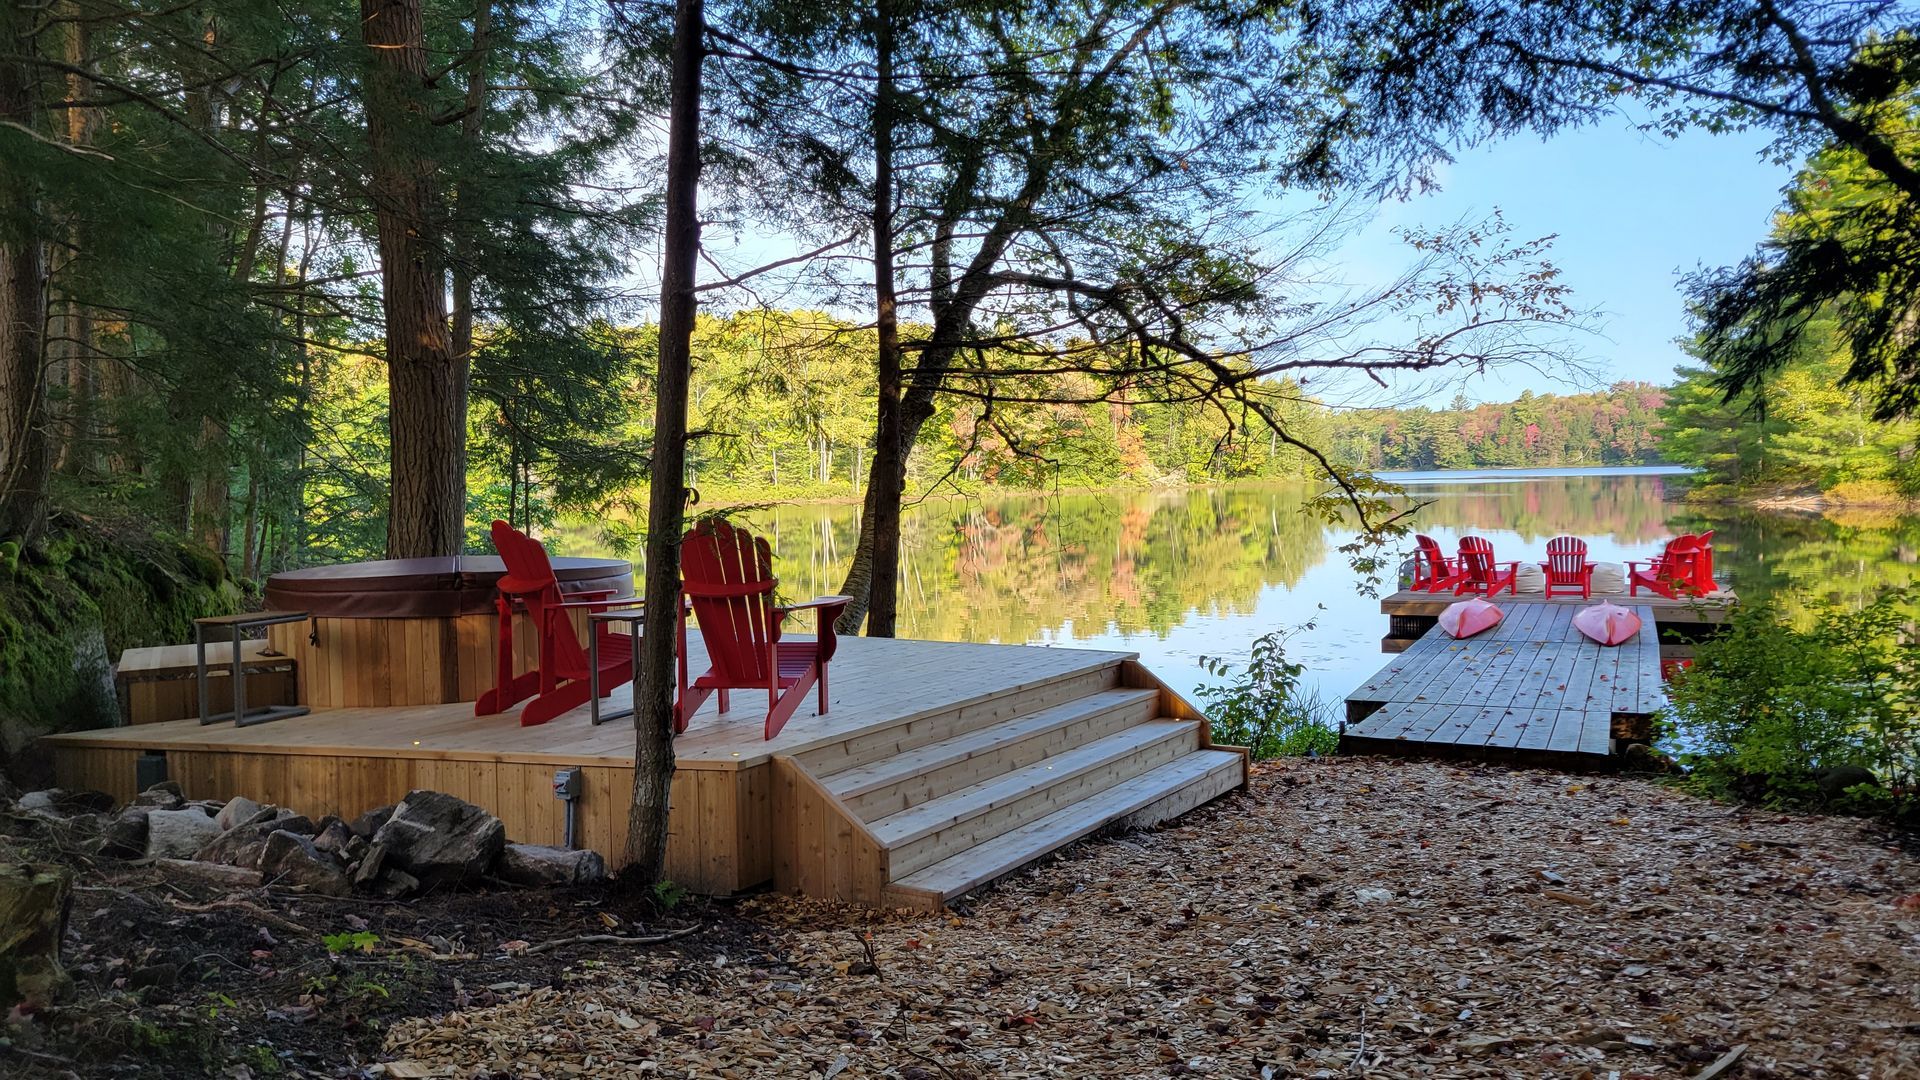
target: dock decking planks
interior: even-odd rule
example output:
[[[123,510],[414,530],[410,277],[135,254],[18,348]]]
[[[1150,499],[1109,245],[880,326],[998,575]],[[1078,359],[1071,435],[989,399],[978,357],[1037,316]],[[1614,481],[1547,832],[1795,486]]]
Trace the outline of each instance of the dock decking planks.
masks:
[[[1579,634],[1571,624],[1580,604],[1503,602],[1506,617],[1498,627],[1460,642],[1435,626],[1350,695],[1341,748],[1352,751],[1453,753],[1474,756],[1572,755],[1592,759],[1610,755],[1615,714],[1641,719],[1657,711],[1665,702],[1660,676],[1658,628],[1651,607],[1634,604],[1644,626],[1632,641],[1617,647],[1603,647]]]

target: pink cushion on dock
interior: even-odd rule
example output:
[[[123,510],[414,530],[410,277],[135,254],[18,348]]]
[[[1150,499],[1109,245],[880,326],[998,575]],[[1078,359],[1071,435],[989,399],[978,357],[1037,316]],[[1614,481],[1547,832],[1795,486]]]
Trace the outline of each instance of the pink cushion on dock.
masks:
[[[1504,614],[1498,606],[1481,599],[1475,598],[1450,605],[1437,617],[1440,627],[1456,639],[1464,639],[1496,626],[1502,621]]]
[[[1582,608],[1572,620],[1574,626],[1585,636],[1603,645],[1617,646],[1630,640],[1641,630],[1642,622],[1639,616],[1631,610],[1606,602]]]

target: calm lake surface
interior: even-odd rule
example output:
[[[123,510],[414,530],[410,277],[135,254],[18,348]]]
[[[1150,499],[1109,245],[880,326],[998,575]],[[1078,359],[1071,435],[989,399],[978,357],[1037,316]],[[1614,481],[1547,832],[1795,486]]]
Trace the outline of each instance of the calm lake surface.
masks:
[[[1318,489],[1293,484],[925,501],[907,512],[903,529],[901,636],[948,640],[1094,647],[1132,651],[1183,693],[1210,679],[1198,662],[1201,655],[1239,659],[1257,635],[1315,623],[1292,640],[1292,654],[1308,665],[1310,685],[1327,698],[1341,698],[1385,662],[1378,645],[1388,626],[1375,599],[1356,592],[1357,578],[1338,548],[1353,538],[1351,527],[1326,524],[1301,509]],[[1795,613],[1817,600],[1856,604],[1882,587],[1920,578],[1920,519],[1877,513],[1815,517],[1685,505],[1678,499],[1686,478],[1676,468],[1383,473],[1424,506],[1415,520],[1449,551],[1464,533],[1487,536],[1501,559],[1541,559],[1548,539],[1563,534],[1584,537],[1596,562],[1648,557],[1671,535],[1715,528],[1716,571],[1748,601],[1776,595]],[[773,542],[783,596],[804,598],[837,590],[857,539],[857,504],[798,504],[744,515]],[[590,525],[554,532],[555,550],[584,555],[601,551]]]

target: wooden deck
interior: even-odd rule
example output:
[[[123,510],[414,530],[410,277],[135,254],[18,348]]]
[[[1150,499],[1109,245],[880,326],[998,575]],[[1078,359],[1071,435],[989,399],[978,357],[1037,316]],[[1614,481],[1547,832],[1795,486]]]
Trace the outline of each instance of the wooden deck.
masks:
[[[1570,621],[1581,605],[1539,602],[1505,605],[1508,615],[1498,627],[1461,642],[1434,627],[1349,696],[1340,747],[1348,752],[1449,755],[1471,757],[1600,762],[1612,755],[1615,738],[1646,738],[1650,718],[1665,702],[1654,610],[1648,605],[1633,605],[1644,626],[1632,641],[1616,648],[1603,647],[1579,634]]]
[[[1739,600],[1732,589],[1723,589],[1707,597],[1671,599],[1644,592],[1636,596],[1597,594],[1591,598],[1564,595],[1549,599],[1540,593],[1501,594],[1497,604],[1544,604],[1579,607],[1602,600],[1651,612],[1663,646],[1675,638],[1691,640],[1713,633]],[[1389,628],[1381,643],[1383,652],[1397,653],[1406,649],[1433,628],[1441,611],[1464,598],[1449,592],[1439,594],[1403,589],[1380,600],[1380,611],[1389,617]]]
[[[831,709],[825,717],[804,706],[774,741],[762,741],[765,695],[736,690],[726,716],[710,700],[677,740],[667,876],[699,892],[729,894],[769,882],[822,895],[932,906],[1116,820],[1175,813],[1245,783],[1245,758],[1211,751],[1200,715],[1136,663],[1130,652],[843,637],[831,668]],[[551,795],[554,771],[579,766],[586,784],[577,819],[579,843],[620,862],[632,785],[633,731],[629,720],[592,726],[585,706],[540,727],[520,727],[516,713],[476,718],[471,702],[437,705],[319,709],[306,716],[245,728],[187,720],[48,737],[60,783],[132,797],[141,754],[164,754],[168,773],[193,798],[249,797],[318,815],[351,816],[424,787],[457,795],[501,815],[516,842],[561,843],[565,806]],[[692,634],[690,662],[696,671],[706,664],[698,634]],[[621,710],[631,699],[623,686],[602,705]]]

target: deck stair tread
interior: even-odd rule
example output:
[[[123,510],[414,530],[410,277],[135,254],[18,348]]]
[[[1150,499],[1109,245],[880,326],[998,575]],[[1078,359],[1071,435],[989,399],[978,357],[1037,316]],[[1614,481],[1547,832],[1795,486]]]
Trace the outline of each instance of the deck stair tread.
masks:
[[[925,774],[968,762],[984,755],[1009,753],[1021,744],[1042,740],[1061,729],[1138,709],[1142,719],[1149,718],[1158,696],[1155,690],[1119,688],[1099,692],[1044,708],[999,724],[949,737],[872,763],[856,766],[823,778],[824,785],[838,798],[851,801],[879,792]],[[1042,746],[1028,752],[1046,756]],[[1114,718],[1116,723],[1127,722],[1123,714]]]
[[[1046,794],[1047,790],[1095,770],[1110,767],[1125,768],[1128,762],[1171,740],[1192,740],[1196,727],[1193,721],[1168,719],[1136,725],[1059,754],[1007,772],[872,822],[873,834],[892,851],[899,849],[990,813]]]
[[[1043,709],[1070,702],[1117,687],[1121,681],[1121,661],[1116,659],[1086,669],[1055,675],[992,693],[946,708],[905,715],[892,724],[872,728],[842,740],[826,740],[794,751],[794,755],[817,777],[836,775],[867,765],[882,764],[901,755],[945,739],[992,727]]]
[[[1233,789],[1242,783],[1244,764],[1240,753],[1219,750],[1195,750],[1159,766],[893,881],[894,888],[948,900],[991,882],[1067,844],[1091,834],[1113,822],[1129,817],[1198,784],[1208,786],[1193,805]]]

